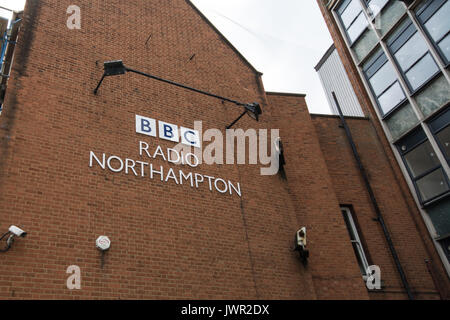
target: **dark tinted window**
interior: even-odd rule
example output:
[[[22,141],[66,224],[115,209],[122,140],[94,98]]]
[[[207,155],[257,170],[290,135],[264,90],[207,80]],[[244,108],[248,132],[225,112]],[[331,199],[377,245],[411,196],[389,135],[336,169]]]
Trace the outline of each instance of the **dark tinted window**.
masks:
[[[440,148],[442,152],[446,158],[448,163],[450,164],[450,107],[447,107],[444,111],[440,113],[432,119],[429,123],[430,128],[437,141]]]
[[[445,194],[450,191],[449,181],[435,152],[422,129],[423,128],[419,128],[397,143],[397,147],[403,158],[405,165],[414,184],[421,202],[425,203]]]

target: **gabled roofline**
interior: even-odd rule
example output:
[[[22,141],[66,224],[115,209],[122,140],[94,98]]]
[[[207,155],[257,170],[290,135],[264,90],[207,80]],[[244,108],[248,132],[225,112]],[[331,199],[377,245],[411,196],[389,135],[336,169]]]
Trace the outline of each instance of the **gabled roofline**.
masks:
[[[285,96],[298,97],[306,97],[306,94],[298,93],[294,93],[278,92],[266,92],[267,95]]]
[[[246,65],[250,67],[251,70],[255,72],[258,76],[262,76],[264,74],[263,73],[259,71],[241,54],[231,43],[210,21],[190,0],[185,0],[197,13],[219,36],[241,59]]]
[[[335,47],[334,42],[329,49],[326,52],[315,67],[315,69],[317,72],[328,59],[334,51],[335,49]]]

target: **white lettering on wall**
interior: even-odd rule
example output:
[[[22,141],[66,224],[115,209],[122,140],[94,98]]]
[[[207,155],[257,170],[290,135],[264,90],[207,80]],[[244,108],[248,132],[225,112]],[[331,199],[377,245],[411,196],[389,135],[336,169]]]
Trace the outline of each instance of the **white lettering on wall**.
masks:
[[[123,159],[115,155],[108,156],[104,153],[99,155],[90,150],[89,165],[90,168],[98,167],[104,170],[109,170],[114,173],[123,173],[127,175],[132,175],[138,177],[148,177],[153,180],[157,179],[163,182],[167,183],[171,181],[178,185],[182,185],[187,182],[193,188],[200,189],[206,181],[210,191],[216,191],[223,194],[228,193],[231,195],[236,194],[240,197],[242,196],[240,183],[233,183],[220,178],[204,175],[199,173],[185,172],[180,169],[176,170],[172,168],[166,169],[162,166],[155,166],[151,163],[135,160],[128,158]],[[199,164],[196,155],[192,154],[182,155],[180,153],[179,157],[185,157],[186,166],[195,167]],[[166,154],[173,154],[174,150],[169,148]],[[163,155],[162,147],[158,146],[157,150]],[[168,159],[164,158],[170,164],[168,155]],[[140,143],[140,148],[144,145]]]

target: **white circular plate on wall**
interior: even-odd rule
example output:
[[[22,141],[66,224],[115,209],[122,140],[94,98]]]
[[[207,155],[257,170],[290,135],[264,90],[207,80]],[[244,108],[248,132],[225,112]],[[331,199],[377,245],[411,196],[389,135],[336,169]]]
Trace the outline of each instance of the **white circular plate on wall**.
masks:
[[[111,243],[110,239],[106,236],[101,236],[97,238],[96,242],[96,246],[99,250],[104,251],[108,250],[110,248],[111,244]]]

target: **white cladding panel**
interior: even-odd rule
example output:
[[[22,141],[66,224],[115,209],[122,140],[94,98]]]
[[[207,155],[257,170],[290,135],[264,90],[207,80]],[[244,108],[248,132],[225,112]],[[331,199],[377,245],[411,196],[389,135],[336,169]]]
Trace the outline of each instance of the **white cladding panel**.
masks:
[[[364,117],[364,114],[343,65],[335,48],[328,58],[323,63],[317,71],[321,80],[325,92],[333,114],[337,115],[338,113],[332,94],[333,90],[335,92],[343,113],[346,116]]]

